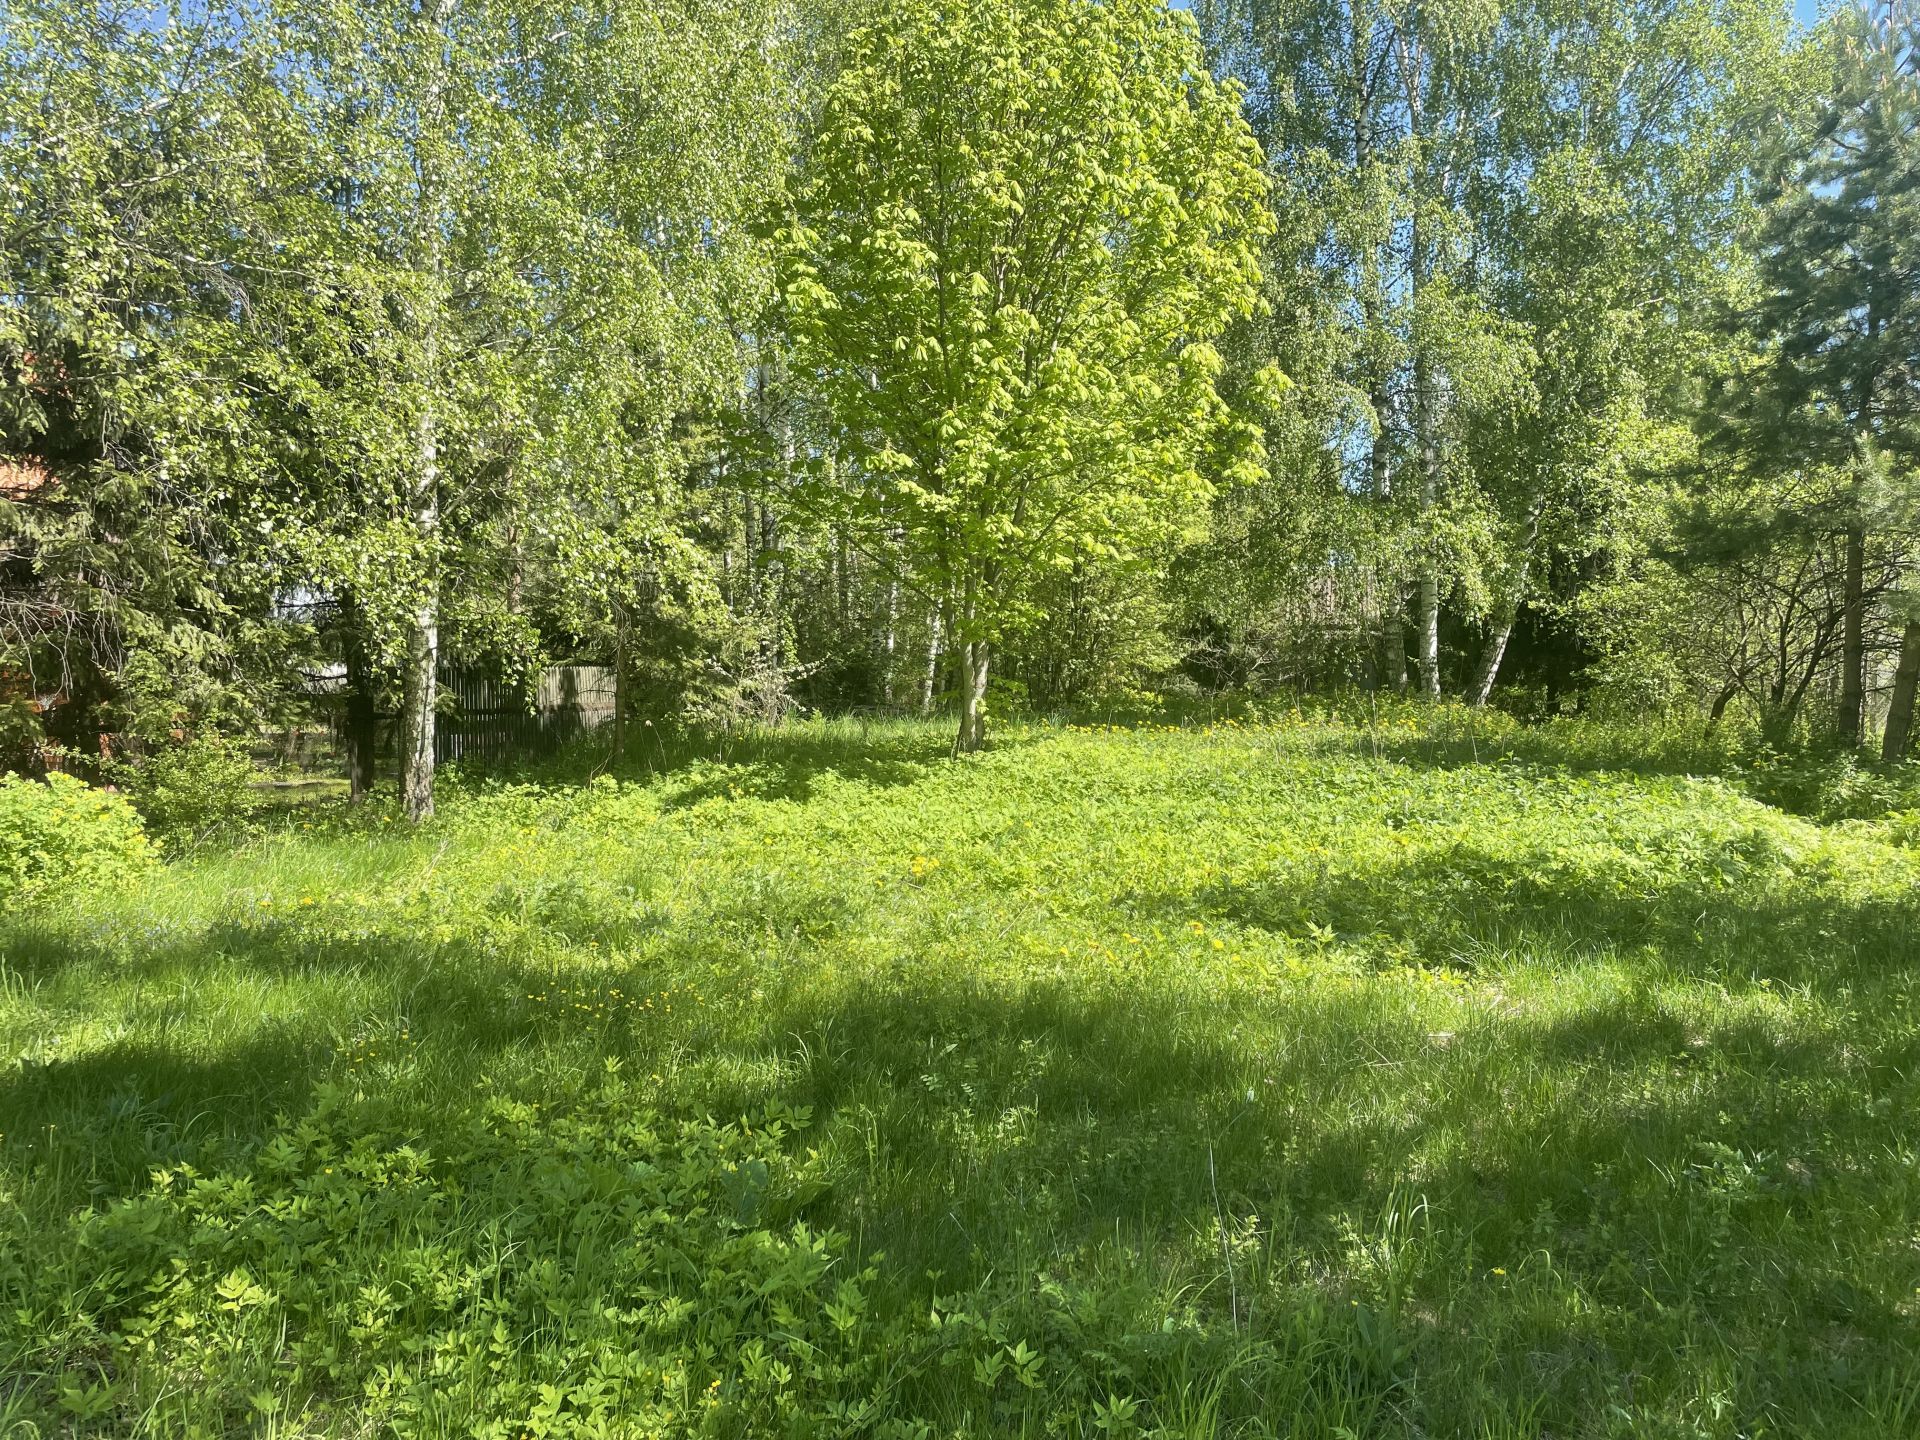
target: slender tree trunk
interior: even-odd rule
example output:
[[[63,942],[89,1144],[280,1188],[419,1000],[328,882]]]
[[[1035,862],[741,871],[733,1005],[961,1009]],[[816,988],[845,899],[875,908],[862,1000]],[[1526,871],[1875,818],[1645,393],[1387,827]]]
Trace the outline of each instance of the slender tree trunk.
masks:
[[[1857,384],[1854,411],[1857,442],[1862,450],[1862,465],[1857,467],[1853,487],[1853,510],[1846,536],[1846,547],[1841,691],[1839,705],[1838,729],[1842,742],[1857,747],[1864,737],[1866,647],[1865,642],[1865,526],[1862,517],[1864,453],[1871,441],[1878,376],[1871,362]],[[1876,352],[1881,323],[1878,287],[1868,283],[1866,323],[1869,341],[1866,353],[1870,356]]]
[[[1475,708],[1484,708],[1488,703],[1525,594],[1531,563],[1531,551],[1538,538],[1540,517],[1537,511],[1529,517],[1522,543],[1519,563],[1510,589],[1504,597],[1496,614],[1495,623],[1483,648],[1474,676],[1466,692],[1467,703]]]
[[[1740,680],[1731,677],[1717,693],[1710,707],[1707,723],[1707,729],[1712,732],[1721,722],[1728,706],[1739,690]]]
[[[955,653],[960,701],[960,716],[953,750],[955,755],[978,752],[984,746],[986,729],[985,698],[989,680],[990,650],[988,642],[977,635],[980,593],[992,584],[991,577],[968,576],[953,631],[961,639]]]
[[[524,607],[525,566],[523,537],[520,523],[516,520],[509,527],[509,558],[505,600],[507,613],[514,615],[520,614]]]
[[[883,704],[890,709],[894,705],[895,694],[899,585],[898,578],[889,580],[886,607],[886,619],[883,637],[881,687]]]
[[[613,735],[612,751],[615,758],[623,758],[625,754],[629,716],[629,697],[627,625],[625,610],[621,607],[616,616],[613,664],[614,696]]]
[[[437,576],[430,576],[409,622],[403,688],[401,793],[407,816],[416,823],[431,818],[434,810],[438,644]],[[422,536],[433,537],[438,529],[437,443],[433,405],[426,405],[418,429],[418,470],[412,520]]]
[[[1510,597],[1502,604],[1483,648],[1466,696],[1468,704],[1475,708],[1483,708],[1487,705],[1517,617],[1518,601]]]
[[[1414,426],[1420,476],[1419,504],[1422,556],[1416,587],[1416,634],[1418,679],[1422,693],[1433,700],[1440,697],[1439,636],[1440,579],[1437,559],[1428,544],[1432,513],[1438,501],[1440,471],[1438,378],[1429,349],[1416,333],[1413,382]],[[1400,41],[1407,108],[1409,138],[1419,147],[1417,166],[1425,167],[1424,64],[1423,46],[1417,35],[1401,34]],[[1433,263],[1428,227],[1422,223],[1424,184],[1416,186],[1409,240],[1409,304],[1416,310],[1427,287]],[[1446,186],[1443,180],[1436,188],[1444,195]]]
[[[1418,683],[1423,696],[1437,700],[1441,693],[1439,654],[1440,579],[1437,562],[1427,543],[1432,514],[1437,504],[1440,460],[1436,430],[1438,421],[1434,378],[1431,362],[1423,352],[1415,358],[1415,416],[1420,474],[1419,508],[1423,551],[1416,586],[1416,632]],[[1425,278],[1425,266],[1416,253],[1415,270],[1420,282]]]
[[[1856,521],[1849,526],[1846,539],[1841,691],[1839,701],[1838,728],[1842,743],[1856,747],[1863,738],[1865,698],[1865,615],[1866,611],[1864,573],[1865,529]]]
[[[785,665],[784,644],[784,567],[780,553],[781,541],[778,520],[771,505],[763,502],[760,508],[761,532],[761,549],[765,564],[763,595],[765,610],[763,621],[763,654],[767,663],[777,669]]]
[[[760,530],[754,498],[749,494],[742,494],[743,574],[745,579],[747,607],[758,622],[761,603],[761,583],[762,561]]]
[[[1439,580],[1436,567],[1430,559],[1423,563],[1417,587],[1417,614],[1418,667],[1421,693],[1428,699],[1438,699],[1441,694],[1439,659]]]
[[[357,605],[349,598],[343,606],[343,646],[346,672],[345,745],[348,770],[350,803],[359,804],[366,800],[373,786],[376,766],[377,716],[372,674],[361,629]]]
[[[1911,745],[1917,688],[1920,689],[1920,618],[1908,622],[1904,630],[1898,665],[1894,678],[1887,721],[1882,743],[1882,759],[1890,763],[1905,758]]]
[[[1396,579],[1389,590],[1389,606],[1383,621],[1382,635],[1384,683],[1396,693],[1404,694],[1409,683],[1404,616],[1406,597],[1402,584]]]
[[[922,688],[920,708],[923,714],[931,714],[934,704],[940,658],[942,653],[942,620],[940,612],[936,609],[929,615],[929,636]]]
[[[836,551],[835,558],[838,619],[842,635],[850,633],[851,629],[852,556],[846,526],[836,526]]]
[[[420,105],[420,133],[416,140],[420,192],[417,219],[420,275],[425,293],[420,301],[421,403],[416,423],[413,486],[409,518],[421,542],[427,573],[422,579],[419,601],[409,619],[403,685],[401,779],[402,802],[409,819],[419,823],[433,816],[438,653],[439,564],[436,553],[440,518],[438,407],[438,367],[448,199],[445,173],[446,35],[454,0],[436,0],[427,16],[429,56]]]
[[[1361,281],[1363,329],[1367,344],[1376,347],[1366,366],[1369,402],[1376,423],[1369,450],[1369,473],[1373,498],[1383,509],[1392,506],[1391,439],[1387,427],[1390,400],[1387,367],[1377,350],[1381,340],[1383,302],[1378,251],[1367,257]],[[1373,33],[1367,8],[1356,4],[1351,11],[1352,144],[1355,174],[1363,179],[1373,163],[1371,56]],[[1396,579],[1382,619],[1382,683],[1402,694],[1409,683],[1404,623],[1404,593]]]

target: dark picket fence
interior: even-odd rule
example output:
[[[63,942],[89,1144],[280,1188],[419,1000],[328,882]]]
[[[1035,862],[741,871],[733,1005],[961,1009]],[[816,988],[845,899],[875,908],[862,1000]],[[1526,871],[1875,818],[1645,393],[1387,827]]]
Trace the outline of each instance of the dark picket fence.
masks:
[[[605,719],[611,698],[597,686],[598,673],[586,666],[551,670],[542,679],[532,708],[524,691],[484,672],[448,668],[439,678],[444,700],[436,728],[436,759],[441,762],[464,759],[498,760],[546,754]]]

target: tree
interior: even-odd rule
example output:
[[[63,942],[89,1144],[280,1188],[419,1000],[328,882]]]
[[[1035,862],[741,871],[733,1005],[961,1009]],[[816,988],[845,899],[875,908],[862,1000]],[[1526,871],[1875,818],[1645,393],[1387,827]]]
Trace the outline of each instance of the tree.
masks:
[[[1273,267],[1311,266],[1327,296],[1332,376],[1357,405],[1322,408],[1322,442],[1343,475],[1315,522],[1367,495],[1377,518],[1334,552],[1374,581],[1347,589],[1383,596],[1377,622],[1385,684],[1440,690],[1441,601],[1486,624],[1486,638],[1464,690],[1475,701],[1490,694],[1519,610],[1564,560],[1587,564],[1637,499],[1633,476],[1673,399],[1672,377],[1688,352],[1686,334],[1725,267],[1754,127],[1738,122],[1778,72],[1784,17],[1763,0],[1581,0],[1572,4],[1407,4],[1389,0],[1212,0],[1203,7],[1217,65],[1247,82],[1251,112],[1294,226],[1317,231],[1316,243],[1273,252]],[[1408,674],[1404,619],[1413,620],[1414,676]],[[1314,347],[1299,336],[1277,336],[1283,352]]]
[[[744,242],[745,221],[780,174],[785,99],[778,43],[782,9],[735,0],[695,0],[599,13],[524,0],[396,0],[378,5],[286,6],[276,19],[281,83],[300,122],[299,140],[281,157],[285,247],[306,283],[283,297],[300,376],[286,391],[287,430],[305,438],[301,469],[283,489],[290,558],[309,586],[343,600],[371,664],[400,676],[403,804],[415,820],[432,814],[438,667],[447,648],[531,682],[544,640],[531,608],[537,597],[577,635],[603,640],[646,569],[641,538],[664,554],[683,551],[661,525],[686,448],[673,430],[689,410],[718,404],[741,370],[731,312],[750,303],[765,248]]]
[[[1205,9],[1219,64],[1245,79],[1281,192],[1316,215],[1321,236],[1306,256],[1340,303],[1329,318],[1341,335],[1337,370],[1359,407],[1333,413],[1325,442],[1342,459],[1348,493],[1367,493],[1382,513],[1374,526],[1380,544],[1366,557],[1380,598],[1381,675],[1391,687],[1440,694],[1440,606],[1452,579],[1466,569],[1459,513],[1463,477],[1454,448],[1459,426],[1476,406],[1504,403],[1525,334],[1498,322],[1472,283],[1468,202],[1485,173],[1483,150],[1503,111],[1498,75],[1483,63],[1499,12],[1474,4],[1419,5],[1378,0],[1213,0]],[[1414,670],[1409,675],[1406,631],[1411,601]]]
[[[1251,437],[1231,425],[1216,388],[1222,362],[1212,342],[1256,301],[1258,236],[1269,226],[1258,149],[1239,113],[1237,90],[1209,79],[1191,21],[1154,0],[905,0],[856,34],[829,93],[780,242],[780,291],[797,361],[831,419],[843,472],[846,521],[935,608],[952,647],[961,702],[956,753],[982,746],[992,650],[1035,609],[1037,580],[1080,564],[1136,564],[1202,515],[1212,475],[1246,471]]]
[[[1874,8],[1847,11],[1833,18],[1823,40],[1829,75],[1810,117],[1778,159],[1774,194],[1756,234],[1757,296],[1743,318],[1759,354],[1717,398],[1717,437],[1743,464],[1780,469],[1829,467],[1854,477],[1836,522],[1846,537],[1845,599],[1837,728],[1843,742],[1857,745],[1863,738],[1870,601],[1868,578],[1869,527],[1881,478],[1911,490],[1920,460],[1920,295],[1913,281],[1920,256],[1920,74],[1920,26]],[[1904,736],[1906,721],[1889,727]]]
[[[208,718],[236,724],[256,709],[276,667],[247,663],[258,652],[284,662],[265,612],[272,587],[249,506],[257,475],[271,468],[271,440],[249,408],[248,392],[274,363],[255,337],[249,300],[267,241],[259,168],[277,124],[270,49],[225,13],[125,15],[113,8],[20,1],[0,19],[0,505],[0,667],[50,703],[45,723],[70,745],[93,731],[168,730]]]

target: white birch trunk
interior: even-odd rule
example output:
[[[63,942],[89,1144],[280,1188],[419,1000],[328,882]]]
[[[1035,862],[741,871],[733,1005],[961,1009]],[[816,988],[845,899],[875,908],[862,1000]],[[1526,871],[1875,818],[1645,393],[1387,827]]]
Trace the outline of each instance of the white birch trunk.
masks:
[[[419,601],[408,623],[403,690],[401,778],[402,803],[409,819],[418,823],[433,816],[437,685],[439,584],[437,547],[440,512],[438,421],[439,353],[447,196],[443,154],[447,76],[446,29],[453,13],[453,0],[439,0],[425,17],[429,32],[429,59],[420,105],[420,134],[415,141],[420,190],[416,237],[420,283],[421,403],[415,431],[414,473],[409,516],[428,572],[422,579]]]

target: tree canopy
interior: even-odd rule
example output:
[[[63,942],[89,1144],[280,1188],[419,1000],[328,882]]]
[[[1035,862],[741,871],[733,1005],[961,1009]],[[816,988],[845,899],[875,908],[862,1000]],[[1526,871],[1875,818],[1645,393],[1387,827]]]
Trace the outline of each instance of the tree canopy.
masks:
[[[494,0],[221,6],[15,0],[0,49],[0,668],[11,766],[103,765],[301,715],[337,732],[358,793],[391,764],[413,816],[430,814],[446,674],[483,673],[529,699],[555,663],[605,664],[616,677],[618,722],[729,724],[808,708],[954,708],[957,750],[984,743],[987,708],[1132,702],[1228,687],[1384,687],[1524,710],[1681,708],[1903,753],[1920,653],[1912,580],[1916,531],[1915,34],[1899,7],[1848,8],[1803,31],[1771,0],[1405,5],[1386,0],[966,0],[851,7],[683,0],[642,7]]]

